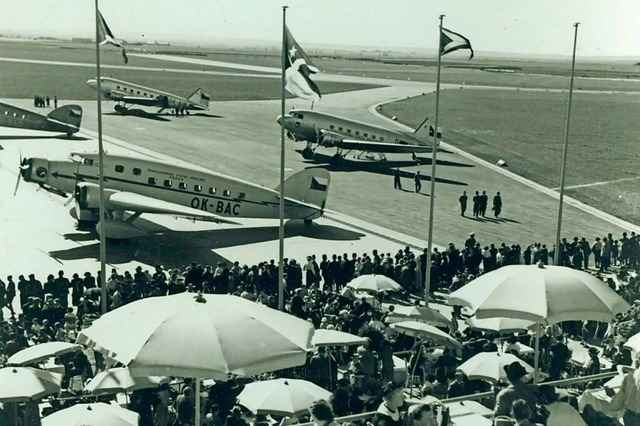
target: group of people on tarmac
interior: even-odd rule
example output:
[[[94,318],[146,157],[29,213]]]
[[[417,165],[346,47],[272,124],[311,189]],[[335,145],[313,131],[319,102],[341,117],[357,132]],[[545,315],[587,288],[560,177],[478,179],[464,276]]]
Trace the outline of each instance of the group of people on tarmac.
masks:
[[[51,97],[47,96],[34,95],[33,99],[34,101],[34,106],[38,108],[50,107],[51,103]],[[57,108],[58,101],[57,96],[54,96],[53,100],[54,104],[54,108]]]
[[[472,199],[473,209],[473,218],[486,217],[486,212],[487,212],[489,197],[484,189],[480,195],[480,191],[475,191],[475,194]],[[495,218],[499,217],[502,211],[503,203],[499,190],[493,198],[492,209]],[[466,210],[467,210],[468,198],[465,190],[459,198],[460,212],[461,216],[465,216]]]

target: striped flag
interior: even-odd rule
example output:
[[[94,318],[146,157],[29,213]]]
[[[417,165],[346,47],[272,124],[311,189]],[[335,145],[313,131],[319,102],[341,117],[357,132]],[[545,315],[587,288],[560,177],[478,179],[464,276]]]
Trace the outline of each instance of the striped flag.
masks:
[[[469,60],[473,58],[474,54],[471,44],[469,39],[465,37],[458,33],[452,31],[443,27],[441,31],[440,44],[440,54],[445,55],[456,50],[466,49],[470,50]]]
[[[124,45],[125,44],[124,40],[116,39],[108,25],[102,14],[98,10],[98,41],[100,45],[110,44],[121,49],[124,63],[126,64],[128,63],[128,59]]]
[[[311,79],[311,75],[319,72],[318,68],[313,65],[310,59],[291,34],[287,27],[285,30],[285,48],[283,53],[285,56],[285,89],[292,94],[296,96],[304,99],[316,101],[321,98],[321,93],[316,83]]]

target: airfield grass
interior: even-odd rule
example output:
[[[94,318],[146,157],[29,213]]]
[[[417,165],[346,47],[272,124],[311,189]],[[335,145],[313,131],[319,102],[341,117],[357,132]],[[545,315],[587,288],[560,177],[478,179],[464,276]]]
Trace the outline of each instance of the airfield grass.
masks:
[[[132,81],[143,85],[157,88],[179,95],[188,96],[198,87],[204,89],[214,101],[239,100],[263,100],[280,98],[280,78],[268,78],[191,74],[175,72],[110,69],[104,69],[102,76]],[[52,96],[56,95],[61,99],[86,100],[95,99],[95,91],[84,83],[95,76],[95,70],[90,67],[0,62],[0,98],[32,98],[35,94]],[[331,93],[374,88],[380,86],[352,83],[324,82],[322,86],[323,93]]]
[[[95,63],[95,49],[92,44],[53,42],[26,42],[4,41],[0,41],[0,57],[34,60],[56,61],[82,63]],[[259,72],[202,65],[191,64],[153,59],[137,56],[129,54],[127,66],[160,68],[193,69],[215,71],[227,71],[237,73],[246,73],[261,74]],[[121,49],[109,46],[101,47],[101,64],[124,66]],[[127,49],[129,53],[141,53],[137,47]]]
[[[440,99],[440,123],[445,141],[493,163],[503,158],[513,172],[552,188],[559,186],[562,149],[566,110],[566,94],[555,92],[482,89],[453,89],[442,91]],[[574,97],[566,178],[566,185],[571,186],[639,177],[637,166],[640,157],[640,124],[637,119],[640,114],[640,96],[633,94],[607,94],[575,93]],[[640,179],[572,189],[569,194],[582,201],[627,220],[640,224]],[[380,112],[387,116],[396,116],[399,121],[414,127],[426,116],[434,117],[434,94],[428,94],[382,105]],[[501,188],[485,188],[492,192]]]

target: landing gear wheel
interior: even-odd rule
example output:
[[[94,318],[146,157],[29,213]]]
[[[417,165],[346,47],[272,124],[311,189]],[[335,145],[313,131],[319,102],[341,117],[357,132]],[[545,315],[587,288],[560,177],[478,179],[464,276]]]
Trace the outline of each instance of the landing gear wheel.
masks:
[[[313,150],[309,148],[306,148],[302,150],[302,155],[304,159],[311,159],[314,157],[314,153]]]
[[[114,108],[115,111],[119,113],[123,114],[127,112],[127,108],[121,105],[115,105]]]

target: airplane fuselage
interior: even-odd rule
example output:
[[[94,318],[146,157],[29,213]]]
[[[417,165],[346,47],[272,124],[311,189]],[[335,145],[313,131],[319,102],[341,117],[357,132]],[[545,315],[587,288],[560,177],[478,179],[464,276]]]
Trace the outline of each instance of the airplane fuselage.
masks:
[[[285,127],[291,134],[295,140],[313,142],[317,142],[321,136],[320,130],[332,134],[339,135],[347,139],[354,139],[373,142],[418,145],[426,145],[425,141],[418,138],[411,134],[397,130],[390,129],[337,116],[330,114],[308,110],[292,110],[285,119]]]
[[[275,190],[203,169],[193,169],[150,160],[109,155],[105,157],[104,171],[106,191],[120,191],[133,193],[214,214],[231,218],[278,218],[279,193]],[[38,183],[68,193],[74,193],[80,182],[98,183],[99,164],[96,155],[83,155],[82,161],[52,161],[34,158],[27,160],[27,167],[21,172],[25,180]],[[285,198],[285,216],[290,219],[315,219],[321,215],[321,207],[317,208]],[[76,199],[83,200],[83,194],[76,194]]]

